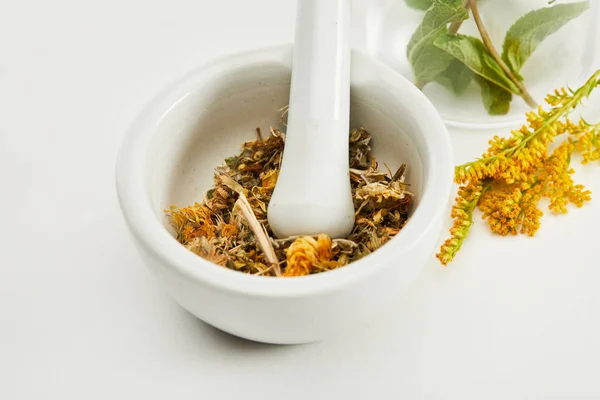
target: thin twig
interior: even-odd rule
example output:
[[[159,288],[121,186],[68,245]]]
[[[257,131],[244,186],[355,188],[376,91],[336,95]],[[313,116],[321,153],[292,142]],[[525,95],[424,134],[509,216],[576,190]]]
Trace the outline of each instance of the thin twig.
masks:
[[[248,200],[244,194],[240,192],[239,197],[235,205],[241,212],[247,221],[251,230],[253,231],[257,239],[259,245],[264,253],[267,260],[273,269],[276,276],[281,276],[282,274],[278,259],[270,241],[265,228],[257,219]]]
[[[390,185],[397,180],[401,178],[405,171],[407,166],[406,163],[403,163],[399,168],[392,178],[388,184],[388,186]]]
[[[269,236],[265,228],[258,220],[252,209],[252,207],[248,201],[245,194],[245,189],[237,182],[225,174],[221,174],[219,177],[221,182],[230,189],[238,193],[239,197],[235,204],[234,208],[237,207],[248,222],[250,228],[254,233],[260,246],[264,253],[267,260],[273,267],[274,272],[277,276],[281,276],[281,269],[279,265],[279,261],[269,240]]]
[[[287,113],[288,115],[289,109],[289,105],[287,105],[278,110],[279,112],[283,112],[282,113],[280,116],[280,123],[285,126],[287,127],[287,125],[284,120],[284,119]]]
[[[495,48],[481,18],[477,7],[476,0],[470,0],[471,10],[478,29],[486,48],[490,54],[509,78],[520,91],[520,95],[531,108],[537,108],[537,103],[530,94],[522,82],[515,76],[499,54]]]
[[[264,142],[262,135],[261,130],[258,126],[256,129],[257,136],[259,141],[262,143]]]
[[[388,163],[383,162],[385,163],[383,163],[387,170],[390,177],[394,176],[393,175],[390,168],[387,164]]]

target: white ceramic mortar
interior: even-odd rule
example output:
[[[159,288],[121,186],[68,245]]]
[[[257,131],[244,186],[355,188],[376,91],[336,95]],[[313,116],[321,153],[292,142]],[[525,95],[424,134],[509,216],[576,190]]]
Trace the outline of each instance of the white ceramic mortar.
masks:
[[[337,270],[304,277],[280,278],[248,275],[210,263],[189,251],[176,241],[163,211],[172,204],[183,206],[199,201],[212,184],[214,168],[227,157],[238,153],[242,142],[255,138],[255,127],[267,133],[270,126],[277,126],[280,114],[277,110],[287,104],[289,97],[292,45],[287,45],[234,55],[197,69],[166,88],[143,110],[127,133],[119,154],[116,173],[118,194],[122,210],[140,254],[149,268],[173,298],[184,308],[206,322],[226,332],[255,341],[284,344],[311,342],[334,336],[361,325],[387,312],[416,277],[427,261],[433,258],[452,195],[453,162],[449,136],[440,117],[426,97],[407,80],[383,64],[356,51],[352,52],[351,93],[351,127],[365,127],[373,136],[373,153],[382,167],[384,162],[394,171],[404,161],[408,166],[406,177],[416,195],[415,207],[408,223],[393,239],[371,255]]]

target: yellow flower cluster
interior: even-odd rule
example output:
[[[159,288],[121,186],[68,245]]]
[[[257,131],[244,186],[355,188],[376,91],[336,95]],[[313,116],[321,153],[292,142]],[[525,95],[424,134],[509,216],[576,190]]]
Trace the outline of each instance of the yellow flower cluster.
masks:
[[[455,180],[459,187],[459,192],[452,210],[453,226],[450,231],[451,237],[444,242],[437,257],[446,266],[454,257],[463,244],[473,222],[473,212],[477,207],[481,210],[492,231],[501,235],[522,233],[532,236],[538,231],[543,213],[537,204],[544,196],[550,200],[549,210],[558,213],[567,213],[567,205],[571,203],[579,207],[591,199],[590,192],[582,185],[575,184],[572,178],[574,171],[570,166],[572,153],[581,153],[584,163],[600,160],[600,124],[592,125],[582,119],[576,124],[567,117],[600,83],[600,69],[581,87],[577,91],[557,90],[545,99],[550,107],[549,111],[539,108],[526,114],[527,122],[519,129],[512,131],[510,136],[505,138],[496,136],[489,142],[489,148],[480,159],[455,167]],[[551,152],[549,148],[561,134],[565,139]]]
[[[519,233],[533,235],[539,229],[542,212],[536,205],[541,197],[540,189],[542,185],[536,184],[531,185],[527,183],[519,185],[508,185],[501,188],[490,186],[490,190],[486,191],[479,199],[478,207],[483,213],[483,217],[488,223],[492,231],[501,235],[515,234]]]
[[[437,256],[440,261],[445,265],[449,263],[460,249],[467,235],[472,224],[472,213],[483,193],[489,189],[489,183],[485,187],[480,184],[460,186],[456,202],[452,208],[451,216],[454,222],[450,230],[451,236],[444,244],[442,250]]]

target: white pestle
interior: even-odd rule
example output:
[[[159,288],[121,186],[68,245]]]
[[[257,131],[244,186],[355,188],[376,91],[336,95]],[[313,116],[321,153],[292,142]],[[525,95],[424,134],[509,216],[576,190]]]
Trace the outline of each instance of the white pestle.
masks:
[[[268,221],[275,235],[280,238],[296,235],[312,235],[324,233],[333,238],[343,237],[349,234],[354,224],[354,213],[349,174],[350,43],[351,0],[298,0],[295,41],[293,56],[291,87],[285,146],[281,168],[268,211]]]

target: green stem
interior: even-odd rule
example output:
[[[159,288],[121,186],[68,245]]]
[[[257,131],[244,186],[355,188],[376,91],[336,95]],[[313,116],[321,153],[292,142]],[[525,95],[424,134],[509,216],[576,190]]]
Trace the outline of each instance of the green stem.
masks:
[[[493,180],[490,179],[482,181],[483,186],[479,194],[469,202],[468,206],[462,210],[469,216],[470,225],[465,229],[463,238],[458,238],[458,244],[452,248],[449,253],[450,257],[449,261],[453,260],[457,253],[461,248],[474,222],[473,219],[473,213],[479,202],[485,193],[492,188]]]
[[[481,191],[477,197],[470,203],[469,208],[469,214],[471,223],[473,223],[472,218],[472,214],[475,209],[479,203],[480,200],[486,192],[492,188],[493,183],[493,179],[484,179],[486,180],[482,180],[482,187]]]
[[[585,97],[589,96],[594,88],[600,85],[600,70],[597,70],[584,85],[577,90],[569,100],[564,103],[560,108],[552,110],[549,114],[548,118],[530,135],[526,137],[518,144],[512,147],[503,150],[501,154],[507,155],[525,147],[527,143],[536,138],[545,130],[550,127],[566,114],[573,110],[581,101]],[[477,163],[481,163],[486,164],[491,161],[493,161],[500,155],[496,155],[466,163],[457,167],[458,168],[467,168]]]
[[[530,94],[524,84],[515,76],[499,54],[495,48],[481,18],[476,2],[476,0],[470,0],[471,10],[475,21],[485,46],[488,51],[504,72],[520,91],[519,94],[532,109],[537,107],[537,103]]]
[[[462,21],[456,21],[452,23],[451,24],[449,28],[449,33],[455,34],[458,32],[464,21],[460,20]],[[468,10],[469,10],[470,6],[470,0],[463,0],[463,7]]]

